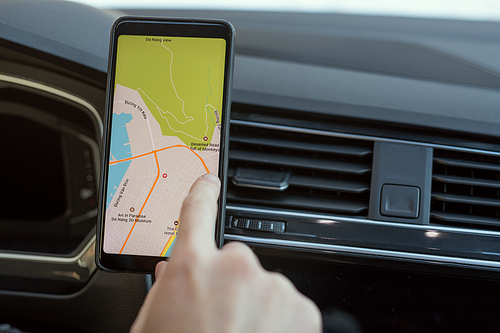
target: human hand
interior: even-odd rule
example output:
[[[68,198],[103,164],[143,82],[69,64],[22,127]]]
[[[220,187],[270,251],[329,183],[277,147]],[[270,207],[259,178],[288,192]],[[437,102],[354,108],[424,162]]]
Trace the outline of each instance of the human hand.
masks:
[[[204,333],[214,333],[321,332],[322,318],[319,310],[313,302],[300,293],[288,279],[280,274],[264,270],[255,254],[243,243],[231,242],[218,251],[213,240],[213,231],[217,210],[216,202],[219,194],[220,183],[216,176],[206,174],[198,179],[193,185],[183,204],[177,240],[168,263],[160,262],[156,268],[156,281],[148,294],[142,307],[131,329],[132,333],[145,332],[149,333],[166,332],[185,333],[189,332]]]

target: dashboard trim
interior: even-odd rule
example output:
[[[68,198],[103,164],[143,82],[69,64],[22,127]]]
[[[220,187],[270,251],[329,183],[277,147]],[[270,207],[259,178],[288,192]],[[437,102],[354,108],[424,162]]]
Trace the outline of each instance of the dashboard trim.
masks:
[[[94,234],[81,251],[74,256],[70,257],[56,256],[43,255],[31,254],[27,254],[4,252],[0,252],[0,260],[13,260],[43,262],[49,263],[64,264],[73,264],[81,260],[93,245],[94,245],[96,237]],[[83,265],[83,267],[87,267],[87,265]]]
[[[279,239],[271,237],[260,237],[252,235],[225,234],[225,239],[242,241],[259,244],[299,248],[312,250],[333,251],[358,255],[365,255],[390,258],[398,258],[404,260],[415,260],[440,263],[451,265],[464,265],[482,268],[500,269],[500,261],[478,258],[470,258],[452,255],[444,255],[413,252],[402,249],[387,250],[353,245],[336,245],[304,240],[295,240]],[[304,212],[298,212],[280,209],[275,210],[267,208],[242,206],[228,204],[226,210],[246,214],[253,214],[269,216],[277,216],[313,220],[322,220],[331,222],[338,221],[350,223],[361,223],[366,225],[392,227],[401,230],[420,230],[426,233],[426,237],[431,237],[433,233],[441,231],[458,235],[475,235],[479,237],[491,236],[496,237],[500,236],[500,231],[459,228],[449,226],[409,224],[349,217],[341,217],[333,215]],[[403,144],[471,153],[500,157],[500,152],[481,149],[465,148],[457,146],[407,140],[385,138],[376,136],[352,134],[293,126],[234,119],[230,124],[259,128],[308,134],[378,142],[385,142]],[[488,254],[483,251],[477,254]],[[489,253],[493,256],[497,253]]]
[[[423,261],[430,262],[438,262],[447,264],[470,265],[489,268],[500,269],[500,262],[475,259],[441,256],[425,254],[386,250],[366,248],[346,246],[341,245],[325,244],[298,241],[264,238],[236,235],[230,234],[226,234],[224,239],[232,241],[238,241],[266,245],[277,245],[286,247],[301,248],[305,248],[311,250],[322,250],[340,252],[348,254],[368,255],[380,257]]]
[[[41,83],[18,77],[7,75],[0,72],[0,81],[2,81],[24,86],[46,92],[69,100],[74,102],[84,107],[84,110],[90,111],[90,113],[96,120],[99,128],[99,132],[102,136],[103,130],[103,124],[99,114],[94,106],[80,97],[53,87]]]
[[[474,229],[469,229],[465,230],[457,228],[435,225],[404,224],[395,222],[381,221],[340,216],[323,214],[317,214],[302,212],[298,212],[283,210],[274,210],[262,208],[257,208],[234,205],[227,205],[226,209],[240,212],[255,213],[269,215],[274,215],[287,216],[299,218],[304,218],[318,220],[322,220],[341,221],[357,223],[372,224],[383,226],[407,228],[425,230],[431,230],[470,234],[489,235],[500,236],[500,231],[493,231]]]
[[[8,275],[13,275],[17,270],[19,274],[37,278],[48,279],[52,281],[71,281],[86,282],[94,272],[96,268],[94,257],[96,237],[94,233],[83,246],[79,252],[72,256],[59,256],[43,254],[28,254],[12,252],[0,251],[0,261],[3,267],[2,272]],[[91,116],[98,130],[96,132],[102,135],[103,129],[103,123],[95,107],[84,99],[70,93],[45,84],[27,79],[0,73],[0,81],[22,86],[45,92],[68,100],[80,105],[85,112]],[[85,136],[75,132],[63,126],[62,130],[67,132],[90,144],[94,155],[94,159],[99,160],[99,151],[97,143],[91,139]],[[34,263],[42,264],[45,268],[40,270],[33,266]],[[95,215],[95,212],[91,211],[84,216],[91,215]],[[100,174],[98,168],[96,174]],[[5,266],[12,266],[10,269]]]

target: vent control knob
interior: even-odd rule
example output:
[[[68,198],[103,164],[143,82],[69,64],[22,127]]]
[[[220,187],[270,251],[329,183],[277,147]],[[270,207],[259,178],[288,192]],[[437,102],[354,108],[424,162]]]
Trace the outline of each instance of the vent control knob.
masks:
[[[289,187],[290,172],[275,171],[258,169],[251,168],[247,168],[239,167],[235,172],[234,176],[232,177],[232,181],[234,185],[244,187],[258,188],[281,191],[285,190]]]
[[[230,217],[230,226],[234,228],[269,232],[278,233],[285,233],[285,222],[279,221],[273,221],[257,219],[251,219],[235,217]]]

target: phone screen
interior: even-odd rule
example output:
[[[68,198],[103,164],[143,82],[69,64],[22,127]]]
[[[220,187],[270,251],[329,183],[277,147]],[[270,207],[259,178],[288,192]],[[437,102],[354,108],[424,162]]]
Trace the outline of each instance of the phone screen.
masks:
[[[224,101],[227,42],[222,38],[122,34],[116,37],[114,79],[111,83],[113,90],[111,98],[108,102],[108,135],[103,168],[107,169],[102,190],[101,217],[104,221],[101,225],[102,249],[105,254],[162,257],[169,257],[174,246],[181,219],[181,206],[193,183],[201,175],[210,172],[220,176],[221,146]]]

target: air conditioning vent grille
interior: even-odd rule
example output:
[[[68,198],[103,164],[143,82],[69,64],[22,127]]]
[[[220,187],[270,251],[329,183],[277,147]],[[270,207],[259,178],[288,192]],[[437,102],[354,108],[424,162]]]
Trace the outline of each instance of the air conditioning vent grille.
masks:
[[[433,163],[433,175],[431,217],[431,223],[480,229],[491,229],[500,230],[500,157],[435,149]]]
[[[230,180],[239,168],[247,170],[282,172],[289,175],[287,187],[284,191],[237,186],[235,182],[230,181],[228,185],[228,203],[262,206],[292,210],[322,212],[361,217],[367,217],[371,174],[373,142],[341,138],[323,135],[301,133],[293,130],[271,129],[235,124],[231,126],[229,157],[229,174]]]

